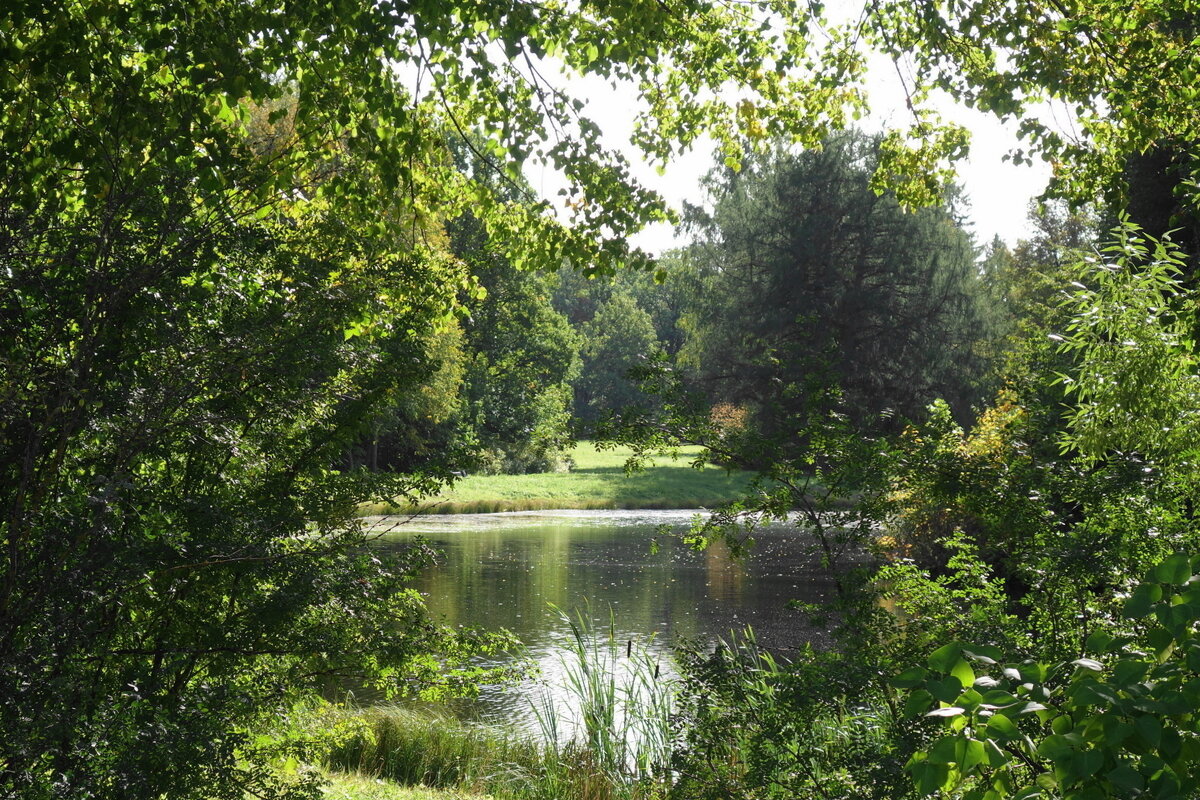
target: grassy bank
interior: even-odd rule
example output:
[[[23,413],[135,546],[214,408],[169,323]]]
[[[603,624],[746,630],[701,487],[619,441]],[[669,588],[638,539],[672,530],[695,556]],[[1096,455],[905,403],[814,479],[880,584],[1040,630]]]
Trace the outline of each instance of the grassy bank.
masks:
[[[553,748],[541,747],[529,739],[493,729],[466,725],[446,715],[383,706],[346,712],[365,725],[364,732],[331,751],[323,768],[331,784],[325,791],[330,800],[545,800],[657,800],[663,792],[661,783],[619,781],[606,774],[597,756],[584,742]]]
[[[352,773],[330,773],[325,776],[329,782],[324,791],[324,795],[327,800],[492,800],[490,795],[466,793],[454,790],[423,787],[402,786],[394,782],[378,778]]]
[[[749,473],[732,472],[710,465],[697,470],[689,465],[699,452],[699,448],[682,448],[676,457],[660,456],[653,458],[641,472],[626,474],[624,466],[631,453],[630,449],[598,450],[589,442],[580,442],[571,454],[575,466],[568,472],[522,475],[466,476],[444,493],[421,504],[420,508],[430,513],[483,513],[553,509],[603,509],[710,508],[738,496],[748,483]],[[362,514],[412,513],[418,509],[406,504],[363,504]]]

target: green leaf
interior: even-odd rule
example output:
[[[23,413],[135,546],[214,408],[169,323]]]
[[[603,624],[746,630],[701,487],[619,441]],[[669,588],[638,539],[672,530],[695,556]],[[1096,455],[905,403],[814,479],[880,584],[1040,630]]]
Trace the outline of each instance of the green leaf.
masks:
[[[1154,579],[1162,583],[1177,585],[1184,585],[1193,574],[1189,557],[1182,553],[1176,553],[1153,568],[1152,573]]]
[[[1109,653],[1116,641],[1113,636],[1106,631],[1096,631],[1089,635],[1084,646],[1085,650],[1092,653],[1103,654]]]
[[[1144,787],[1144,780],[1140,773],[1127,765],[1120,765],[1107,773],[1106,777],[1113,785],[1127,793],[1140,792]]]
[[[1045,680],[1049,671],[1048,667],[1044,664],[1036,662],[1028,662],[1019,665],[1018,670],[1020,679],[1026,682],[1035,683],[1040,683]]]
[[[997,743],[990,738],[984,742],[988,767],[995,768],[1002,766],[1011,760],[1012,756],[1000,748]]]
[[[952,643],[936,649],[928,658],[927,662],[930,669],[943,673],[949,673],[961,659],[962,649],[958,643]]]
[[[1070,770],[1073,775],[1080,778],[1089,777],[1097,772],[1104,764],[1104,752],[1097,749],[1089,749],[1075,753],[1071,760]]]
[[[1128,686],[1140,680],[1146,674],[1150,665],[1144,661],[1131,659],[1122,659],[1114,665],[1112,680],[1117,686]]]
[[[1126,601],[1123,610],[1126,617],[1133,619],[1139,619],[1147,616],[1150,612],[1153,604],[1162,599],[1162,591],[1161,586],[1154,584],[1140,584]]]
[[[1091,706],[1104,707],[1113,704],[1116,700],[1116,695],[1106,687],[1094,681],[1081,681],[1073,684],[1068,690],[1069,695],[1076,705],[1084,707]]]
[[[940,708],[927,712],[926,717],[947,718],[959,716],[965,713],[965,709],[957,706],[949,706]]]
[[[1175,637],[1170,630],[1160,627],[1156,627],[1149,630],[1145,633],[1145,640],[1154,650],[1156,654],[1162,657],[1175,645]]]
[[[1160,722],[1156,717],[1149,715],[1140,715],[1134,720],[1134,725],[1139,736],[1151,747],[1157,747],[1162,737],[1162,726]]]
[[[983,742],[973,739],[959,739],[956,749],[956,756],[960,771],[965,773],[987,760],[987,755]]]
[[[1009,692],[998,689],[993,689],[983,694],[982,701],[985,704],[998,707],[1010,705],[1019,702],[1017,698]]]
[[[974,661],[988,665],[992,665],[998,663],[1003,660],[1004,655],[998,648],[987,645],[967,645],[962,647],[962,654],[966,657]]]
[[[927,751],[927,758],[931,763],[944,764],[953,764],[958,762],[957,752],[960,739],[955,735],[946,735],[937,740]]]
[[[1002,714],[995,714],[989,719],[986,728],[990,736],[1004,740],[1015,738],[1019,735],[1019,731],[1015,723],[1010,719]]]
[[[950,768],[945,765],[931,763],[927,761],[921,761],[910,766],[909,768],[918,792],[927,795],[932,794],[947,787],[950,781]]]
[[[912,693],[907,700],[904,707],[904,715],[910,718],[920,715],[933,706],[935,700],[932,694],[928,690],[920,689]]]
[[[1118,720],[1112,717],[1107,717],[1103,729],[1103,741],[1106,747],[1110,749],[1114,749],[1119,746],[1127,739],[1134,734],[1135,730],[1133,726],[1129,724]]]
[[[1174,638],[1181,638],[1186,629],[1197,619],[1196,607],[1189,604],[1168,606],[1160,603],[1155,612],[1156,619],[1166,628],[1171,631]]]
[[[1168,761],[1174,761],[1181,755],[1182,745],[1182,738],[1177,730],[1171,728],[1167,728],[1161,731],[1161,737],[1159,747],[1159,754]]]
[[[1055,761],[1062,759],[1070,755],[1074,750],[1066,735],[1052,734],[1044,739],[1038,746],[1036,751],[1039,756]]]
[[[957,699],[962,692],[963,686],[956,676],[951,675],[939,680],[931,680],[926,683],[927,690],[938,700],[949,703]]]
[[[951,675],[959,680],[964,687],[973,685],[976,675],[966,660],[960,658],[951,670]]]
[[[1047,772],[1038,775],[1035,780],[1035,784],[1043,790],[1052,792],[1056,790],[1058,786],[1057,781],[1052,773]]]
[[[895,676],[891,680],[891,685],[900,688],[911,688],[916,686],[923,682],[928,674],[928,671],[920,667],[913,667]]]

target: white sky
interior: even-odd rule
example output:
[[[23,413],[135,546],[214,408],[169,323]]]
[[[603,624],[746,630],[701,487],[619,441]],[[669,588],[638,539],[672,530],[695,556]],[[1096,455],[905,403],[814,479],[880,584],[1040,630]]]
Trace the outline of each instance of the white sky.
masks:
[[[1011,246],[1028,235],[1027,215],[1030,200],[1042,192],[1050,176],[1050,166],[1039,161],[1032,165],[1016,166],[1001,159],[1016,145],[1015,124],[1002,125],[995,117],[947,102],[937,106],[944,119],[964,125],[973,133],[969,159],[959,164],[959,181],[964,187],[970,204],[969,217],[977,243],[985,244],[997,235]],[[685,200],[695,204],[704,200],[699,181],[713,164],[712,148],[698,148],[676,159],[660,177],[629,142],[636,105],[636,92],[630,87],[614,87],[597,77],[569,79],[574,94],[589,99],[585,113],[603,127],[606,145],[623,153],[631,162],[633,176],[661,194],[677,210]],[[889,62],[881,59],[871,68],[869,86],[873,114],[861,124],[867,130],[907,124],[905,101]],[[684,238],[676,238],[670,225],[656,223],[633,238],[634,243],[654,254],[685,243]],[[529,166],[526,174],[535,189],[553,202],[564,181],[549,168]]]

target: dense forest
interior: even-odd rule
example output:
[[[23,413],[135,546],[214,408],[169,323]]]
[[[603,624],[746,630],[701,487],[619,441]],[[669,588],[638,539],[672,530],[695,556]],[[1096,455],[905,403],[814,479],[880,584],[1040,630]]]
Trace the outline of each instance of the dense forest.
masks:
[[[847,15],[817,3],[686,0],[313,3],[13,2],[0,7],[0,793],[16,799],[322,797],[322,759],[363,731],[360,720],[309,713],[330,681],[352,680],[388,696],[446,697],[498,679],[477,658],[510,644],[504,635],[432,622],[412,581],[437,555],[423,546],[385,557],[370,548],[363,503],[428,498],[461,475],[570,470],[569,443],[583,436],[645,454],[689,445],[704,462],[753,472],[746,495],[694,525],[687,541],[752,554],[753,528],[769,519],[798,520],[838,591],[830,607],[802,609],[826,620],[832,643],[781,661],[746,637],[680,652],[682,679],[659,762],[632,765],[583,746],[562,756],[585,784],[525,783],[512,797],[849,798],[1200,797],[1200,543],[1197,539],[1197,263],[1200,225],[1197,9],[1191,3],[873,1]],[[1015,161],[1046,160],[1055,176],[1031,215],[1031,236],[1015,245],[974,240],[953,168],[969,153],[969,132],[936,113],[949,100],[1017,124]],[[679,213],[633,178],[628,154],[610,147],[576,77],[629,86],[638,98],[631,147],[657,166],[704,141],[717,153],[702,198]],[[910,116],[883,133],[864,130],[870,62],[893,61]],[[655,258],[628,243],[647,223],[678,223],[690,243]],[[529,164],[547,165],[566,180],[557,197],[539,197],[525,176]]]

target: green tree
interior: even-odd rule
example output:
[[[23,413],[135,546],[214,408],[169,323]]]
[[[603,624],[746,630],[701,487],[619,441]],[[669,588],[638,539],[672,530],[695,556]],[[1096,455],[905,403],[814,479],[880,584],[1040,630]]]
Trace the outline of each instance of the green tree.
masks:
[[[465,258],[483,291],[478,298],[466,301],[470,314],[466,327],[468,356],[464,402],[467,410],[464,432],[483,448],[483,469],[513,473],[546,471],[555,467],[570,438],[571,384],[579,370],[579,341],[566,319],[552,308],[550,297],[555,276],[515,269],[499,246],[487,243],[477,222],[466,217],[455,222],[453,238],[455,250]]]
[[[575,386],[577,418],[589,423],[605,415],[636,404],[647,405],[650,399],[630,376],[630,370],[643,366],[657,355],[660,347],[651,318],[627,293],[616,293],[600,306],[592,319],[581,327],[582,343],[582,370]]]
[[[944,630],[935,650],[896,677],[896,686],[914,689],[905,704],[913,729],[925,728],[916,719],[947,726],[940,738],[925,741],[907,764],[920,794],[1007,797],[1125,796],[1149,788],[1164,795],[1189,794],[1194,755],[1181,743],[1188,738],[1193,641],[1192,560],[1184,553],[1196,550],[1194,449],[1195,357],[1189,335],[1192,291],[1183,281],[1185,258],[1173,243],[1155,241],[1127,221],[1093,257],[1077,254],[1058,350],[1068,368],[1055,379],[1064,386],[1057,425],[1039,425],[1036,415],[1012,403],[989,410],[969,436],[930,437],[924,460],[913,449],[899,491],[918,485],[945,529],[953,525],[1007,555],[1004,605],[1026,631],[1014,640],[983,638],[979,622]]]
[[[1018,340],[1030,340],[1054,333],[1060,334],[1066,319],[1064,308],[1065,288],[1075,276],[1075,266],[1080,253],[1095,247],[1099,225],[1094,215],[1084,211],[1072,210],[1063,202],[1052,202],[1032,207],[1028,218],[1033,227],[1032,236],[1018,243],[1008,260],[987,271],[988,280],[999,294],[999,300]]]
[[[814,398],[813,388],[830,387],[837,396],[827,409],[844,413],[865,429],[878,428],[881,418],[914,419],[934,397],[946,397],[961,414],[978,395],[978,383],[985,370],[977,344],[985,337],[973,243],[946,208],[905,213],[893,197],[876,195],[869,186],[879,143],[860,135],[843,135],[829,140],[819,152],[781,153],[749,163],[740,173],[724,172],[713,175],[714,210],[694,221],[702,237],[691,256],[700,263],[705,282],[687,315],[691,337],[680,354],[714,398],[755,408],[764,432],[778,429],[783,419]]]
[[[554,305],[577,329],[594,319],[600,305],[619,293],[627,294],[650,316],[658,339],[667,355],[673,356],[682,348],[686,337],[681,321],[696,290],[697,268],[684,250],[674,250],[660,256],[655,271],[627,270],[620,272],[610,280],[591,280],[578,270],[561,270],[553,298]]]
[[[105,223],[60,229],[30,220],[6,245],[5,384],[6,503],[0,645],[4,791],[27,797],[52,796],[61,785],[70,796],[184,795],[200,786],[211,796],[236,796],[271,782],[258,765],[269,751],[248,733],[290,697],[336,675],[358,675],[397,689],[381,666],[416,679],[429,652],[454,653],[456,636],[427,626],[405,582],[420,559],[383,560],[362,550],[364,528],[351,520],[355,503],[375,493],[428,492],[433,474],[414,473],[376,481],[330,468],[379,407],[399,393],[418,391],[432,369],[423,332],[436,326],[452,300],[447,289],[462,278],[457,264],[433,253],[390,249],[352,234],[352,221],[323,202],[285,204],[267,219],[217,220],[181,213],[194,201],[190,180],[169,183],[110,200]],[[413,295],[443,300],[418,307],[405,301]]]
[[[385,469],[401,472],[418,469],[440,460],[453,465],[470,457],[469,446],[461,434],[465,413],[463,394],[468,357],[465,347],[465,336],[459,319],[451,316],[433,329],[424,342],[430,373],[419,387],[396,392],[382,412],[371,421],[364,437],[348,449],[343,464],[350,469],[361,467],[374,471]]]
[[[829,34],[828,49],[842,53],[842,58],[820,57],[817,70],[843,86],[849,77],[864,78],[867,59],[855,58],[874,48],[893,58],[907,95],[912,124],[887,136],[877,182],[896,187],[904,198],[930,197],[938,191],[937,171],[968,152],[968,134],[961,126],[945,123],[933,106],[938,93],[1005,120],[1015,120],[1023,143],[1012,155],[1017,163],[1039,157],[1055,166],[1051,193],[1086,202],[1101,200],[1119,210],[1135,199],[1147,208],[1157,234],[1170,215],[1157,210],[1175,205],[1161,195],[1164,189],[1179,191],[1183,221],[1193,227],[1196,163],[1191,144],[1200,140],[1200,121],[1194,113],[1194,77],[1200,62],[1193,10],[1185,3],[1125,4],[1111,0],[1087,1],[1034,0],[1015,6],[993,0],[900,2],[872,3],[862,18],[845,21]],[[1040,104],[1068,113],[1072,130],[1064,131],[1054,115],[1036,112]],[[1133,169],[1146,156],[1142,171],[1170,173],[1166,180],[1140,180]]]
[[[1009,581],[1010,594],[1016,603],[1037,577],[1044,551],[1056,536],[1070,537],[1085,506],[1115,521],[1125,516],[1119,509],[1101,509],[1106,494],[1121,495],[1130,476],[1112,472],[1081,473],[1061,451],[1059,440],[1066,428],[1070,399],[1060,376],[1076,375],[1081,365],[1058,346],[1072,315],[1067,299],[1079,290],[1076,265],[1093,238],[1092,216],[1070,211],[1062,204],[1048,204],[1030,211],[1037,233],[1014,248],[994,245],[982,263],[986,296],[996,316],[998,335],[990,341],[992,368],[1003,387],[979,411],[969,426],[958,427],[945,404],[935,406],[925,425],[917,426],[900,442],[905,452],[894,477],[897,505],[892,531],[905,554],[935,571],[947,556],[940,543],[957,530],[965,533],[992,568]],[[1049,581],[1063,586],[1054,598],[1039,602],[1043,608],[1075,593],[1071,587],[1092,583],[1099,565],[1093,543],[1077,540],[1070,550],[1087,556],[1074,563],[1058,562]]]
[[[1075,623],[1101,613],[1097,605],[1143,567],[1190,540],[1190,468],[1183,468],[1192,438],[1184,411],[1194,390],[1190,373],[1187,301],[1175,281],[1183,259],[1173,245],[1149,246],[1136,226],[1123,226],[1099,252],[1071,251],[1057,237],[1070,242],[1080,229],[1074,222],[1016,248],[1026,272],[1005,279],[1005,294],[1021,312],[1003,366],[1004,388],[967,431],[956,426],[944,410],[905,437],[893,482],[897,504],[891,527],[899,551],[935,572],[944,562],[943,540],[964,534],[1004,583],[1010,609],[1027,620],[1045,657],[1058,657],[1079,645],[1087,625]]]

